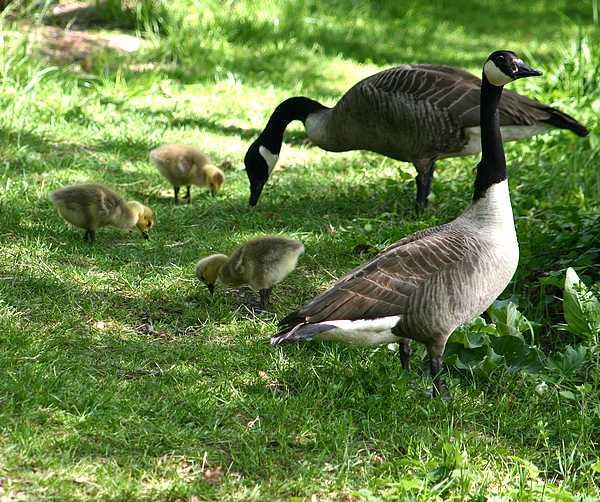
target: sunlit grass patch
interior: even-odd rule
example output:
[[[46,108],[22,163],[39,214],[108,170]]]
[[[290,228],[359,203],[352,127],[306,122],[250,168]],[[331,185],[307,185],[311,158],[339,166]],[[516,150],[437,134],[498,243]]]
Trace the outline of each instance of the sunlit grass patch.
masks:
[[[311,498],[381,498],[450,499],[502,497],[516,499],[595,497],[598,491],[598,344],[564,330],[564,271],[572,266],[588,287],[599,281],[600,219],[598,32],[591,2],[464,2],[457,4],[401,2],[201,2],[182,0],[168,4],[168,23],[157,30],[135,25],[145,42],[138,52],[118,56],[104,51],[87,64],[62,64],[28,46],[26,25],[6,21],[0,59],[0,467],[0,496],[39,498],[258,499]],[[545,71],[544,77],[517,85],[519,91],[570,112],[589,127],[592,135],[583,139],[561,131],[506,146],[512,199],[521,253],[520,269],[502,297],[512,299],[533,328],[533,344],[552,362],[553,368],[529,375],[515,364],[450,371],[451,403],[427,399],[428,377],[421,368],[422,350],[417,350],[413,372],[402,372],[397,354],[385,347],[367,351],[317,342],[279,348],[267,344],[279,319],[401,236],[455,218],[470,201],[475,157],[439,161],[429,211],[417,218],[413,209],[415,172],[411,166],[365,152],[327,153],[305,142],[300,124],[289,128],[279,163],[257,208],[248,208],[248,183],[241,159],[279,101],[300,93],[332,105],[352,83],[384,67],[406,62],[434,62],[458,65],[478,73],[484,56],[497,47],[513,48]],[[249,238],[270,233],[301,239],[307,248],[296,270],[274,292],[272,312],[260,314],[242,304],[254,294],[218,288],[212,298],[194,276],[194,265],[202,255],[228,251]],[[62,185],[89,180],[102,182],[154,208],[158,220],[149,241],[111,227],[101,230],[93,247],[59,217],[46,195]],[[148,160],[148,151],[165,141],[195,144],[216,162],[231,160],[224,189],[216,199],[197,188],[191,205],[174,205],[171,189]]]

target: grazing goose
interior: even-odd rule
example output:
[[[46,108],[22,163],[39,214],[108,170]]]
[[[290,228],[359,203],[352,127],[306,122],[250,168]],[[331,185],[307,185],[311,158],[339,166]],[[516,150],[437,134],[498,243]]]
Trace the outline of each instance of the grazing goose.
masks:
[[[368,150],[402,161],[412,162],[417,170],[416,184],[417,188],[416,202],[418,212],[425,207],[430,190],[436,159],[480,153],[479,120],[479,100],[481,80],[468,72],[448,66],[425,64],[408,64],[385,70],[358,82],[331,109],[307,97],[291,97],[277,106],[263,131],[247,150],[245,164],[250,184],[250,206],[256,205],[263,189],[278,160],[285,128],[293,120],[303,121],[309,139],[320,148],[330,151]],[[561,111],[510,91],[505,91],[499,106],[500,123],[504,142],[529,137],[552,128],[567,129],[580,136],[588,135],[588,130],[574,119]]]
[[[196,272],[198,279],[205,283],[212,295],[217,280],[230,287],[236,287],[247,285],[260,292],[260,308],[264,310],[268,304],[273,286],[281,282],[291,272],[295,269],[299,257],[304,251],[304,245],[299,241],[276,236],[255,239],[249,241],[235,250],[229,257],[222,254],[213,255],[202,259],[197,263]]]
[[[155,149],[150,152],[150,159],[156,166],[159,171],[173,186],[175,203],[178,203],[180,186],[187,186],[186,199],[189,204],[191,201],[190,185],[208,186],[213,196],[219,192],[224,182],[224,175],[221,169],[211,164],[205,155],[193,147],[180,144],[167,144]]]
[[[393,244],[371,261],[353,270],[332,287],[280,322],[282,330],[270,340],[274,344],[306,339],[337,340],[362,345],[369,345],[400,341],[403,368],[409,368],[410,338],[426,345],[430,361],[431,373],[434,379],[433,394],[437,395],[444,387],[439,374],[447,339],[457,327],[485,311],[509,283],[517,267],[519,253],[508,187],[498,105],[504,85],[519,78],[540,75],[510,51],[496,51],[484,63],[481,94],[481,136],[482,158],[477,167],[472,204],[458,218],[447,224],[417,232]]]
[[[149,239],[149,231],[154,222],[154,216],[151,209],[136,201],[126,201],[112,190],[102,184],[80,184],[64,187],[51,193],[49,197],[61,216],[68,222],[75,226],[85,229],[84,239],[94,243],[96,230],[101,227],[108,226],[114,226],[126,229],[137,227],[145,239]]]

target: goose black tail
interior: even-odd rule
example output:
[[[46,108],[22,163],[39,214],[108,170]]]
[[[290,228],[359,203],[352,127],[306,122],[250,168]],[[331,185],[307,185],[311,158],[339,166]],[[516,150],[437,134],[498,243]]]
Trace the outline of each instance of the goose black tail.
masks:
[[[545,110],[550,114],[549,118],[542,121],[560,129],[567,129],[579,136],[584,137],[589,134],[589,130],[575,119],[569,115],[555,108],[547,107]]]
[[[280,324],[281,330],[271,338],[271,344],[275,345],[294,342],[302,340],[309,340],[321,333],[335,328],[336,326],[323,323],[313,324],[307,323],[305,319],[297,314],[297,312],[293,312],[281,321]]]

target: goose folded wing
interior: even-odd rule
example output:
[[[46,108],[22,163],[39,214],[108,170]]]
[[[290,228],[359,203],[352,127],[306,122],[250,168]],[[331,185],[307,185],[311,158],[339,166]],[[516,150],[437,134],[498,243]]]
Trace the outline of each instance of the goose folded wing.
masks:
[[[550,116],[549,107],[537,101],[509,90],[504,89],[499,105],[499,110],[501,121],[501,125],[532,125],[538,122],[547,120]]]
[[[370,262],[348,274],[331,288],[317,297],[300,309],[282,320],[280,325],[287,328],[300,323],[314,323],[329,320],[349,319],[350,320],[378,318],[409,313],[411,299],[428,280],[447,269],[454,267],[461,261],[470,259],[475,250],[475,243],[467,236],[444,229],[438,230],[401,245],[392,246]]]
[[[372,92],[388,93],[395,99],[410,99],[449,114],[450,118],[462,127],[473,127],[479,125],[481,79],[461,69],[440,65],[419,64],[388,69],[360,82],[364,90]],[[549,117],[545,105],[510,90],[504,90],[498,109],[501,125],[530,125]]]

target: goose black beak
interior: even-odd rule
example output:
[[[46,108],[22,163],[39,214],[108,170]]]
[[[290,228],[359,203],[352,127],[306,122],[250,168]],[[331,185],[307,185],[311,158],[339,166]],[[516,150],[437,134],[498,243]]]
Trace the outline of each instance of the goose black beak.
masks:
[[[250,190],[251,192],[249,201],[249,205],[253,207],[258,203],[260,197],[265,184],[264,182],[262,183],[258,183],[252,184]]]
[[[213,295],[215,289],[215,285],[213,284],[206,284],[206,285],[208,289],[210,294]]]
[[[527,77],[540,76],[544,73],[531,67],[526,64],[521,60],[519,59],[514,61],[517,68],[513,75],[515,79],[523,78]]]
[[[149,240],[149,233],[147,231],[144,231],[143,230],[142,235],[145,240]]]

